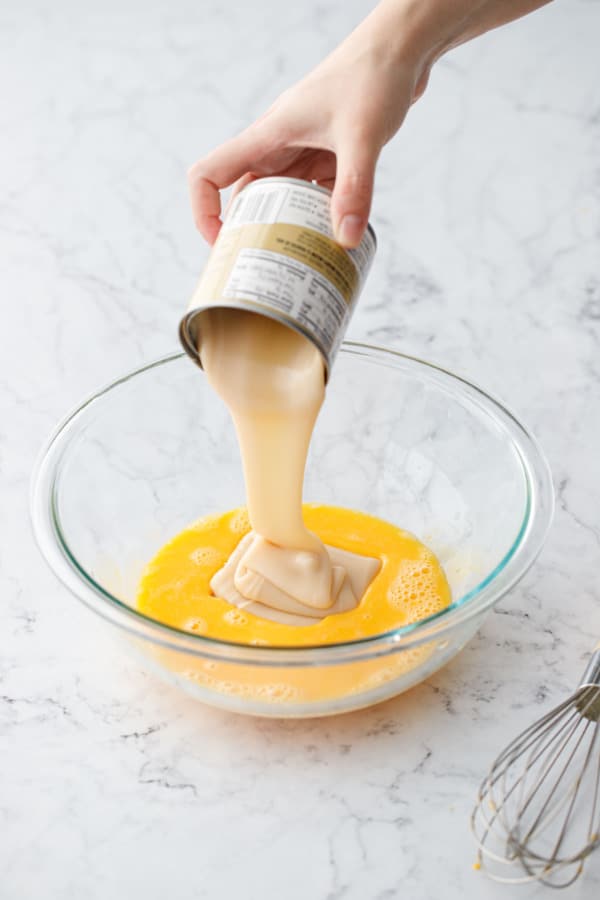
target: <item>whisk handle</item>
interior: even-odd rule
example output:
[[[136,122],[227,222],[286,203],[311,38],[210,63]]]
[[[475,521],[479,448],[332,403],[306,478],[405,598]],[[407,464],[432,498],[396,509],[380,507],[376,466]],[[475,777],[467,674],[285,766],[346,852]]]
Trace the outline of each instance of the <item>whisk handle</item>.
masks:
[[[600,686],[600,642],[593,652],[583,674],[579,687],[583,687]]]

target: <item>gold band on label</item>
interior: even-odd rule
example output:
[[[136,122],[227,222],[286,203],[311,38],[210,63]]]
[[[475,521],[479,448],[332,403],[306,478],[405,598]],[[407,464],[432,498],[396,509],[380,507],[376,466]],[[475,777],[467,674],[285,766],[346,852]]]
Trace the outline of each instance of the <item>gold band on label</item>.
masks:
[[[247,248],[270,251],[298,261],[317,271],[334,286],[349,305],[358,287],[359,277],[357,270],[348,254],[332,239],[313,230],[299,225],[281,223],[244,225],[234,230],[222,232],[214,247],[205,270],[198,284],[189,309],[215,302],[216,298],[223,297],[226,285],[239,251]]]

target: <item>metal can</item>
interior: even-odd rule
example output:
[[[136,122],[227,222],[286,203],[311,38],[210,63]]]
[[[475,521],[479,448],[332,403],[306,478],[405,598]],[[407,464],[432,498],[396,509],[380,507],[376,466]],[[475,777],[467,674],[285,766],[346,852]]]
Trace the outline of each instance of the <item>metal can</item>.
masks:
[[[375,234],[370,224],[359,246],[351,250],[343,249],[333,238],[330,210],[330,191],[316,184],[292,178],[270,177],[251,182],[236,197],[232,203],[180,327],[180,338],[187,353],[201,365],[202,314],[212,308],[229,308],[249,311],[267,316],[301,333],[314,343],[323,356],[327,377],[330,371],[377,248]]]

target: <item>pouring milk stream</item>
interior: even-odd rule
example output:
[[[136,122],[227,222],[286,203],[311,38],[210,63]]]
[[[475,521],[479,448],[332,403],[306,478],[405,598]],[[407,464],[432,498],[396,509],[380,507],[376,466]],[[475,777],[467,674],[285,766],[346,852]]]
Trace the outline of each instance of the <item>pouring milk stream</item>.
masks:
[[[327,546],[305,527],[302,516],[302,492],[305,464],[312,431],[325,396],[325,381],[374,253],[375,241],[370,228],[357,251],[346,251],[333,241],[327,190],[292,179],[262,179],[247,186],[237,197],[225,221],[180,330],[187,351],[198,356],[212,386],[227,405],[235,425],[243,463],[251,532],[244,537],[224,567],[212,577],[211,588],[219,596],[258,615],[289,624],[308,624],[324,616],[354,608],[379,569],[381,561]]]

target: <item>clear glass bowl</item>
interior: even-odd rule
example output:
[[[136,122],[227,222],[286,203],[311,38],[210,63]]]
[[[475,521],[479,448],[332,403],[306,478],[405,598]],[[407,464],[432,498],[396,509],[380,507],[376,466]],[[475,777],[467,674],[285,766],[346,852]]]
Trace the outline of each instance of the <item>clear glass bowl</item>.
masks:
[[[448,662],[474,634],[492,605],[522,577],[543,545],[552,517],[553,494],[548,464],[532,436],[504,406],[467,381],[434,365],[388,350],[347,342],[337,359],[311,447],[305,483],[305,500],[344,506],[374,514],[413,532],[434,550],[445,568],[455,602],[435,616],[375,637],[327,646],[288,648],[249,646],[225,642],[167,627],[135,610],[139,573],[161,545],[198,517],[244,504],[244,486],[235,435],[227,412],[200,372],[182,353],[162,359],[119,379],[86,401],[60,424],[43,451],[32,480],[32,518],[40,549],[57,576],[75,595],[117,629],[146,664],[205,703],[245,713],[293,717],[332,714],[376,703],[408,689]]]

